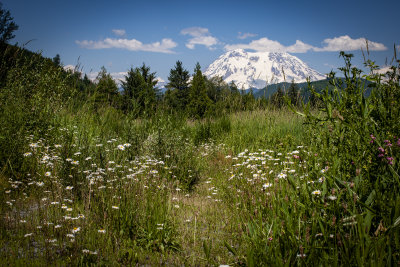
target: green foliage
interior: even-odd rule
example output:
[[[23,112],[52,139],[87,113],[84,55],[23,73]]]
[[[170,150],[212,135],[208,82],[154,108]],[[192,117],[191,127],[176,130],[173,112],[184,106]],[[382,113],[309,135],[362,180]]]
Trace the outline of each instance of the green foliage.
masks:
[[[191,83],[189,94],[189,101],[188,105],[189,115],[194,118],[203,118],[209,109],[211,105],[211,101],[208,96],[207,93],[205,78],[202,73],[200,65],[197,62],[195,69],[193,79]]]
[[[155,73],[150,73],[150,68],[144,64],[139,68],[131,68],[128,72],[126,77],[122,84],[123,92],[123,97],[124,101],[123,106],[123,110],[127,112],[133,112],[137,116],[141,116],[144,114],[150,115],[154,112],[156,105],[156,100],[157,93],[155,87],[157,82],[156,80]]]
[[[4,10],[2,7],[2,3],[0,3],[0,44],[5,43],[14,38],[16,36],[12,33],[17,30],[18,30],[19,26],[13,21],[13,18],[8,10]]]
[[[111,76],[107,71],[104,66],[103,66],[98,74],[96,79],[97,81],[96,88],[94,93],[92,97],[93,101],[97,107],[102,105],[105,104],[111,106],[118,106],[119,102],[119,97],[118,88],[115,82]]]
[[[24,135],[28,134],[43,134],[54,125],[53,116],[56,113],[66,106],[76,93],[74,89],[66,86],[66,80],[65,75],[48,60],[42,58],[41,55],[29,54],[17,50],[15,56],[15,65],[13,65],[6,71],[7,77],[5,87],[1,88],[0,99],[0,115],[2,118],[2,123],[0,131],[0,141],[3,151],[0,155],[0,166],[10,171],[21,168],[21,155],[23,154],[22,147],[26,142]]]
[[[343,196],[343,200],[353,202],[349,215],[357,219],[357,223],[361,229],[353,234],[353,238],[358,245],[349,248],[351,242],[347,239],[339,249],[339,253],[347,259],[354,252],[357,256],[357,264],[364,264],[368,262],[379,262],[383,261],[389,264],[399,260],[399,245],[400,231],[391,227],[399,215],[398,196],[400,192],[398,159],[400,151],[398,139],[400,116],[399,106],[400,92],[399,77],[398,73],[399,65],[393,67],[391,72],[384,76],[372,73],[376,68],[373,62],[367,61],[366,66],[370,67],[372,74],[362,76],[369,81],[373,81],[369,85],[370,95],[366,96],[365,80],[361,77],[361,71],[351,65],[351,55],[342,52],[341,56],[345,59],[345,67],[339,69],[344,73],[345,79],[336,79],[334,73],[330,73],[330,81],[333,89],[326,88],[322,93],[312,92],[321,102],[321,112],[319,116],[309,110],[310,104],[306,106],[304,115],[311,127],[310,131],[311,141],[315,146],[321,157],[331,164],[335,174],[327,183],[336,186],[341,190],[349,190],[349,194]],[[390,248],[384,257],[380,252],[381,245]],[[338,217],[338,210],[327,209],[327,213],[332,212]],[[365,255],[366,250],[371,251],[370,255]],[[382,77],[386,77],[386,81],[382,83]]]
[[[172,91],[177,90],[173,93],[168,93],[168,103],[175,103],[178,105],[171,108],[177,109],[181,111],[184,110],[188,102],[189,88],[189,72],[183,68],[181,61],[177,61],[174,69],[170,69],[170,74],[168,78],[169,82],[166,87]]]

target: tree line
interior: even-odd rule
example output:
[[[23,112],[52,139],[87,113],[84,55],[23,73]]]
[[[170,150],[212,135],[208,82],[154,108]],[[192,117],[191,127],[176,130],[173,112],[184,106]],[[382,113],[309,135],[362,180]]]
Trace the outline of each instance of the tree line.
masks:
[[[87,75],[80,72],[78,67],[73,70],[65,70],[62,65],[60,55],[56,55],[53,59],[44,58],[39,54],[7,43],[16,36],[12,33],[18,29],[9,11],[3,9],[0,2],[0,88],[10,87],[14,81],[9,77],[14,77],[24,69],[36,70],[36,74],[29,77],[29,81],[35,76],[49,74],[54,75],[63,80],[63,86],[62,95],[69,99],[73,99],[76,104],[89,103],[97,110],[104,107],[111,107],[133,115],[137,117],[149,117],[159,109],[176,114],[185,114],[189,117],[195,119],[222,115],[227,113],[264,108],[269,105],[279,108],[284,107],[286,93],[279,88],[268,100],[264,97],[256,98],[251,89],[247,91],[239,89],[234,82],[228,84],[220,77],[209,78],[202,74],[200,63],[197,63],[192,75],[183,66],[182,62],[178,60],[175,65],[170,71],[165,92],[161,92],[157,85],[156,73],[143,63],[140,67],[131,67],[122,81],[121,88],[103,66],[95,80],[90,80]],[[300,96],[298,88],[293,82],[287,94],[292,103],[300,104]]]

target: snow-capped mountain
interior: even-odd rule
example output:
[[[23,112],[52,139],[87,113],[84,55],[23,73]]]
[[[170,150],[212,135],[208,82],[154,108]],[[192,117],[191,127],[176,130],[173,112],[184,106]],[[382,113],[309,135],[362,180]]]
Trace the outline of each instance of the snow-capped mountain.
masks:
[[[293,79],[296,83],[305,82],[308,77],[312,81],[321,80],[327,77],[309,67],[302,61],[298,58],[287,53],[273,52],[248,52],[241,49],[236,49],[228,52],[222,55],[210,65],[204,73],[208,77],[221,76],[226,83],[234,81],[239,89],[258,88],[264,88],[267,84],[272,84],[286,81],[290,83]]]

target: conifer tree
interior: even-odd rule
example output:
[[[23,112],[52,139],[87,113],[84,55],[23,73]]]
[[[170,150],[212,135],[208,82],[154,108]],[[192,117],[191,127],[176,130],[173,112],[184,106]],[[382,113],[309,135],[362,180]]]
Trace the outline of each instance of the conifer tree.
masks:
[[[145,113],[143,112],[151,113],[154,109],[156,105],[156,98],[157,92],[155,86],[157,83],[156,79],[155,74],[150,72],[150,68],[144,64],[139,68],[131,68],[125,77],[125,81],[122,82],[124,104],[123,105],[123,109],[128,112],[135,110],[138,115]]]
[[[282,89],[280,85],[279,84],[277,91],[271,96],[272,102],[272,103],[275,107],[280,108],[283,106],[284,100],[284,94]]]
[[[174,69],[170,69],[170,74],[168,78],[169,82],[166,87],[170,90],[175,90],[178,91],[172,94],[167,94],[171,97],[175,97],[178,99],[171,99],[166,101],[179,104],[175,108],[181,110],[185,110],[186,106],[188,103],[188,99],[189,91],[188,93],[189,85],[189,77],[190,79],[189,72],[183,68],[181,61],[177,61]]]
[[[200,63],[197,63],[194,71],[194,75],[191,84],[189,96],[189,102],[188,107],[190,115],[195,118],[200,118],[204,117],[207,111],[211,106],[211,101],[207,94],[206,82],[204,77],[201,71]]]
[[[292,80],[292,82],[289,88],[288,93],[288,97],[290,100],[292,105],[297,106],[299,103],[299,90],[297,86],[294,82],[294,80]]]
[[[95,101],[96,105],[107,104],[111,106],[114,106],[118,104],[118,88],[115,82],[104,66],[103,66],[96,79],[97,80],[96,91],[95,95],[93,96]]]
[[[2,9],[2,4],[0,1],[0,42],[6,43],[7,42],[15,37],[16,36],[12,33],[17,30],[18,30],[19,26],[13,21],[13,18],[8,10],[6,10]]]

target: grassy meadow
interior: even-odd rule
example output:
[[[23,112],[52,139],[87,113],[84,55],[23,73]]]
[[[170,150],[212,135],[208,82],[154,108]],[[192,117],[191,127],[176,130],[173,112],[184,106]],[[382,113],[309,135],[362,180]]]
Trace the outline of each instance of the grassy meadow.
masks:
[[[91,102],[78,102],[72,98],[64,98],[65,79],[55,70],[34,70],[26,63],[9,70],[7,84],[1,91],[0,174],[0,262],[2,266],[94,265],[155,266],[327,266],[390,266],[400,264],[400,163],[400,92],[398,68],[383,81],[379,74],[366,77],[374,87],[370,96],[365,97],[361,73],[350,65],[349,57],[343,55],[346,65],[343,69],[346,79],[340,79],[336,85],[333,73],[331,79],[336,88],[314,94],[320,100],[318,106],[294,107],[288,100],[285,107],[278,109],[272,105],[248,111],[239,111],[212,118],[194,119],[158,110],[151,117],[136,117],[112,107],[97,107]]]

